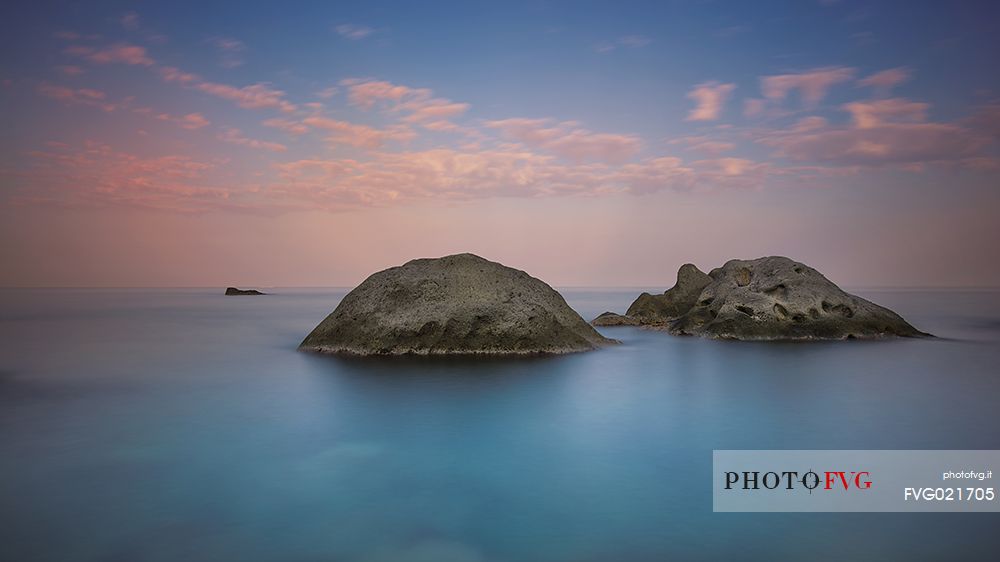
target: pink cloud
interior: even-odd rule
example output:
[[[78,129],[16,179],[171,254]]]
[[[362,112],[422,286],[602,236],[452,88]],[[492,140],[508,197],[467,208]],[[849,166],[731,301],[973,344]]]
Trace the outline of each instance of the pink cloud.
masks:
[[[107,144],[89,140],[82,146],[51,146],[49,150],[29,153],[37,164],[26,172],[27,189],[18,193],[15,199],[24,202],[101,206],[122,205],[178,212],[199,212],[217,208],[249,208],[249,202],[243,200],[238,190],[218,187],[214,174],[218,163],[177,155],[143,157],[116,150]]]
[[[57,66],[56,69],[63,74],[67,76],[77,76],[81,75],[85,73],[85,71],[82,67],[74,65],[63,65],[61,66]]]
[[[825,128],[829,122],[825,118],[817,116],[810,116],[799,119],[794,125],[793,123],[791,130],[795,132],[803,132],[812,131]]]
[[[691,121],[709,121],[718,119],[727,97],[736,86],[730,83],[721,83],[710,81],[698,85],[688,93],[687,97],[695,101],[696,106],[685,119]]]
[[[240,130],[235,128],[225,128],[223,132],[217,138],[224,142],[240,145],[255,149],[260,149],[275,152],[283,152],[287,151],[287,147],[279,143],[270,142],[251,138],[244,136]]]
[[[705,136],[692,136],[669,140],[669,144],[679,144],[686,145],[688,149],[715,155],[735,149],[736,145],[730,142],[713,140]]]
[[[199,77],[197,75],[185,72],[173,67],[161,67],[159,71],[164,81],[169,82],[177,82],[183,84],[188,84],[200,81]]]
[[[701,170],[703,173],[703,177],[719,176],[729,178],[733,178],[738,177],[746,179],[755,176],[760,176],[759,172],[766,171],[771,165],[764,163],[759,163],[748,159],[727,157],[728,158],[720,158],[696,161],[691,164],[694,168]]]
[[[161,113],[156,116],[157,119],[174,123],[185,129],[194,130],[202,128],[210,124],[209,120],[199,113],[189,113],[182,116],[175,116],[165,113]]]
[[[766,102],[765,100],[757,98],[749,98],[744,101],[743,113],[745,117],[754,117],[759,115],[764,111]]]
[[[925,122],[927,105],[903,100],[883,100],[874,102],[858,102],[844,105],[844,110],[852,114],[852,127],[826,126],[825,121],[815,121],[804,127],[801,122],[791,129],[773,131],[763,135],[758,141],[777,150],[776,155],[795,161],[824,163],[842,166],[910,166],[949,162],[960,163],[980,156],[983,149],[991,143],[991,138],[956,124]]]
[[[284,112],[292,112],[296,110],[296,106],[284,99],[285,93],[279,90],[272,89],[269,85],[262,83],[255,84],[243,87],[236,87],[224,84],[209,82],[201,82],[194,85],[196,89],[227,100],[233,101],[241,107],[250,109],[271,108],[276,108]]]
[[[237,87],[225,84],[205,81],[195,74],[186,72],[174,67],[161,67],[159,71],[161,78],[167,82],[174,82],[190,87],[217,97],[235,102],[238,106],[249,109],[275,108],[283,112],[290,113],[295,111],[297,107],[286,99],[284,91],[273,89],[269,84],[259,83],[242,87]]]
[[[1000,139],[1000,103],[992,103],[979,108],[974,114],[962,122],[968,127],[980,133]]]
[[[131,65],[151,66],[155,63],[148,55],[144,47],[122,43],[101,48],[77,45],[68,47],[65,51],[69,54],[80,57],[97,64],[112,64],[117,63]]]
[[[845,104],[842,108],[851,114],[854,126],[860,129],[869,129],[878,127],[884,123],[895,122],[922,122],[926,120],[929,104],[916,102],[898,98],[866,102],[856,102]]]
[[[274,119],[267,119],[261,123],[265,126],[280,129],[290,134],[297,135],[301,135],[309,132],[309,127],[299,122],[286,119],[272,118]]]
[[[816,105],[823,99],[830,88],[837,84],[851,80],[855,73],[855,69],[846,67],[822,67],[805,72],[761,77],[761,89],[764,96],[769,100],[777,102],[783,100],[793,91],[798,91],[804,105],[811,107]]]
[[[358,147],[372,149],[378,148],[388,141],[408,142],[416,137],[413,131],[405,127],[399,127],[388,129],[378,129],[369,126],[347,122],[319,116],[311,116],[302,120],[302,124],[315,128],[333,132],[328,141],[335,144],[345,144]]]
[[[416,89],[391,83],[386,81],[353,79],[344,79],[340,84],[348,87],[348,97],[351,104],[366,109],[371,109],[377,102],[386,101],[399,103],[405,98],[427,98],[431,96],[431,91],[426,89]]]
[[[602,164],[562,164],[551,157],[513,146],[483,150],[439,148],[413,152],[375,152],[371,160],[362,162],[353,159],[327,160],[306,159],[275,165],[280,180],[271,188],[274,196],[284,200],[295,199],[326,208],[349,206],[384,206],[419,199],[463,200],[487,197],[593,196],[624,193],[648,193],[666,189],[684,189],[758,185],[771,171],[771,166],[745,159],[727,158],[698,161],[686,166],[680,158],[660,157],[618,166]]]
[[[634,156],[641,149],[641,142],[637,137],[629,135],[598,133],[592,133],[583,129],[575,129],[545,144],[544,148],[556,154],[577,162],[588,161],[604,161],[614,163],[624,162]]]
[[[466,112],[470,104],[452,102],[449,100],[437,98],[438,99],[420,100],[416,100],[402,104],[398,107],[402,110],[407,110],[412,112],[402,120],[409,122],[440,121],[446,118],[457,116]]]
[[[332,86],[323,89],[315,93],[316,97],[326,100],[334,97],[339,92],[339,88]]]
[[[502,120],[486,121],[485,127],[500,130],[502,134],[509,138],[533,147],[541,148],[559,156],[578,162],[587,161],[602,161],[612,163],[621,163],[635,156],[641,148],[641,141],[637,136],[618,134],[596,133],[577,127],[575,122],[554,123],[551,119],[536,119],[512,118]]]
[[[107,101],[107,97],[105,93],[97,90],[85,88],[75,89],[63,86],[41,83],[37,89],[38,93],[48,98],[60,101],[68,105],[81,105],[97,107],[107,112],[114,111],[117,107],[116,105]]]
[[[892,88],[908,80],[911,76],[911,71],[904,67],[899,67],[878,72],[861,79],[857,82],[858,86],[865,86],[873,88],[879,95],[888,95]]]
[[[448,127],[446,119],[464,114],[469,109],[469,104],[454,102],[446,98],[434,97],[432,90],[421,88],[413,88],[378,80],[346,79],[340,84],[348,87],[348,99],[351,104],[364,109],[370,109],[383,102],[391,112],[407,113],[402,119],[406,123],[436,122],[436,130],[444,130]]]

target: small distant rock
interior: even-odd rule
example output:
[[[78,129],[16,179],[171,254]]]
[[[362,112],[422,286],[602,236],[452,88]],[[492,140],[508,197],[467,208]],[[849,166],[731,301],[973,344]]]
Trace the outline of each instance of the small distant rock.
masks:
[[[225,295],[230,296],[260,295],[264,295],[267,294],[257,290],[249,289],[245,290],[232,287],[228,287],[225,292]]]
[[[635,318],[611,312],[605,312],[592,320],[591,323],[594,326],[606,327],[621,326],[637,326],[641,324],[639,320]]]
[[[557,354],[592,350],[615,342],[602,336],[576,313],[552,287],[522,271],[470,254],[459,254],[435,259],[419,259],[374,274],[345,296],[335,310],[312,331],[300,345],[300,349],[328,353],[362,355],[400,355],[489,354],[498,355]]]

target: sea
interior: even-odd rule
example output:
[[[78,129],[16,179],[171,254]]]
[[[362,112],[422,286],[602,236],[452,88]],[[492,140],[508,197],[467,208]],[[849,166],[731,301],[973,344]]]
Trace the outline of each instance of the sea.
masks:
[[[352,359],[297,352],[299,341],[336,306],[346,289],[271,289],[267,296],[229,297],[211,289],[0,289],[0,561],[402,561],[441,562],[737,560],[947,560],[1000,559],[1000,513],[713,513],[711,456],[714,449],[1000,449],[1000,290],[854,289],[856,293],[892,309],[937,338],[809,343],[754,343],[688,338],[628,327],[600,329],[622,345],[581,354],[515,359],[398,358]],[[585,318],[625,309],[641,289],[562,289],[565,299]]]

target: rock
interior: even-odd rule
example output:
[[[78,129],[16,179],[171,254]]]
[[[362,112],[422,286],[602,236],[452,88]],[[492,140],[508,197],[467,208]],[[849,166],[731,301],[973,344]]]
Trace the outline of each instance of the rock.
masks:
[[[668,325],[669,332],[678,335],[695,335],[704,337],[745,340],[796,340],[878,338],[897,336],[912,337],[929,335],[916,329],[892,311],[845,292],[814,269],[785,257],[766,257],[752,260],[732,260],[708,273],[711,280],[702,290],[691,308]]]
[[[300,345],[300,349],[320,352],[363,355],[442,354],[556,354],[591,350],[617,342],[603,337],[570,308],[560,294],[545,283],[525,273],[471,254],[460,254],[434,259],[419,259],[374,274],[345,296],[335,310],[312,331]]]
[[[637,326],[641,324],[640,321],[635,318],[611,312],[604,312],[592,320],[591,323],[594,326],[610,327],[615,326]]]
[[[626,316],[636,319],[642,325],[662,325],[679,317],[689,310],[695,303],[703,288],[711,282],[711,278],[692,264],[684,264],[678,271],[676,284],[661,295],[652,295],[648,293],[642,293],[632,304],[626,312]]]
[[[266,293],[251,289],[247,290],[243,290],[233,287],[228,287],[225,292],[225,295],[230,296],[257,295],[265,295]]]

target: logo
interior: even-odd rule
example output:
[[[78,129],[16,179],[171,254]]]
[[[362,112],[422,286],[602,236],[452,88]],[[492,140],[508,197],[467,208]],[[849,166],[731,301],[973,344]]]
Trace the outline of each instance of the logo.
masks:
[[[811,492],[818,489],[829,491],[842,491],[865,490],[871,489],[873,484],[869,471],[829,471],[817,472],[811,469],[805,472],[791,471],[769,471],[765,472],[753,471],[728,471],[724,473],[725,483],[724,490],[758,490],[762,489],[771,490],[783,489],[790,491],[798,489],[805,489]]]

